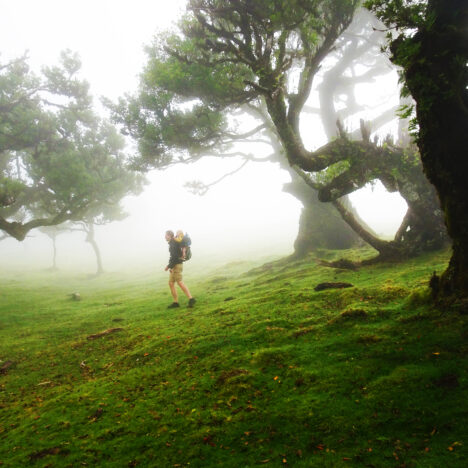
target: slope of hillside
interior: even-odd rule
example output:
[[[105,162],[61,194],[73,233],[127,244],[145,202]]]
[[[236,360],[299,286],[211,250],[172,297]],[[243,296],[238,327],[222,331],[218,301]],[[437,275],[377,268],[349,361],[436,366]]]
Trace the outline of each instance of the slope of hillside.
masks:
[[[443,270],[449,254],[444,251],[396,265],[379,265],[350,272],[318,266],[312,258],[301,262],[276,261],[253,269],[249,263],[228,264],[206,276],[186,270],[186,279],[198,301],[194,307],[167,310],[170,299],[165,279],[154,285],[149,277],[133,278],[109,274],[95,281],[57,274],[1,275],[0,305],[0,467],[144,466],[243,467],[257,466],[338,467],[462,467],[466,461],[466,316],[456,312],[431,309],[426,286],[431,272]],[[352,282],[353,287],[315,292],[318,282]],[[74,301],[67,295],[78,290],[82,300]],[[334,253],[321,252],[332,259]]]

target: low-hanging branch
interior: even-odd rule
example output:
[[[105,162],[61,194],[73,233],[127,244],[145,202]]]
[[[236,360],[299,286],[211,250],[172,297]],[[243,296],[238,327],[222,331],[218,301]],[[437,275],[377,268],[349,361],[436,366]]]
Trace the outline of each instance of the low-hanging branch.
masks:
[[[50,226],[57,225],[80,215],[84,211],[83,207],[82,209],[72,212],[68,210],[63,210],[56,215],[48,218],[40,218],[34,219],[23,224],[23,223],[15,221],[9,222],[4,218],[0,216],[0,229],[7,233],[10,236],[20,241],[24,240],[28,232],[35,228],[43,226]]]
[[[206,194],[210,188],[216,185],[225,179],[237,173],[243,169],[250,161],[249,159],[246,159],[239,167],[232,171],[209,183],[204,183],[200,181],[191,181],[184,184],[184,186],[190,190],[194,194],[202,196]]]

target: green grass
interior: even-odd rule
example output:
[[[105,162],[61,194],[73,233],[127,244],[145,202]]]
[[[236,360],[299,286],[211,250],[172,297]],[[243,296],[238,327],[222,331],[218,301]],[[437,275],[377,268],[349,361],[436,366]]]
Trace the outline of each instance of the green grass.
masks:
[[[171,301],[165,277],[134,277],[110,274],[92,281],[82,276],[37,273],[0,275],[0,367],[8,361],[14,362],[0,378],[0,466],[69,467],[88,466],[121,467],[221,466],[225,467],[276,466],[319,467],[466,467],[466,335],[466,317],[454,311],[441,311],[430,308],[426,284],[432,271],[443,271],[449,254],[444,251],[396,265],[380,265],[362,268],[358,272],[338,271],[316,265],[313,259],[289,263],[280,260],[252,269],[253,263],[233,263],[206,274],[186,266],[185,280],[198,300],[196,308],[165,309]],[[316,292],[313,287],[324,281],[352,282],[354,288]],[[124,330],[93,340],[86,337],[115,326]],[[83,301],[73,302],[67,294],[79,290]],[[337,253],[321,252],[331,260]]]

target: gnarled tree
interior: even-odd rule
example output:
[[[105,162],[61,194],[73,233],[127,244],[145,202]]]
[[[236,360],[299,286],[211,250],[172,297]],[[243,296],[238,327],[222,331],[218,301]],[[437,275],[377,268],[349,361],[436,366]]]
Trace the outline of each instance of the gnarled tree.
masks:
[[[346,139],[346,153],[331,157],[323,152],[330,147],[315,151],[307,150],[303,141],[300,120],[306,111],[314,80],[325,58],[333,53],[354,15],[358,2],[317,0],[313,1],[225,1],[191,0],[188,6],[189,13],[181,23],[180,34],[173,35],[149,49],[150,60],[142,79],[139,96],[122,101],[114,108],[116,117],[139,142],[140,157],[135,161],[138,168],[162,167],[179,162],[190,162],[208,154],[226,156],[230,147],[240,141],[273,145],[273,154],[263,160],[277,160],[293,174],[293,184],[286,188],[301,196],[305,193],[303,172],[328,171],[328,177],[336,172],[334,166],[347,159],[349,168],[366,167],[366,156],[375,159],[372,151],[357,151],[363,143]],[[372,162],[373,170],[364,172],[354,190],[375,179],[387,179],[392,167],[382,167],[386,163],[393,164],[392,158],[381,158],[379,165]],[[343,38],[343,48],[355,53],[341,56],[345,67],[368,49],[364,45]],[[330,87],[326,81],[321,87],[328,92],[328,117],[336,113],[329,101],[351,80],[341,76]],[[355,218],[337,204],[342,217],[354,228]],[[241,122],[236,124],[231,117],[234,111],[242,112]],[[399,233],[400,243],[409,242],[410,236]],[[406,249],[406,254],[420,250],[421,245]],[[311,197],[303,197],[315,203],[317,199],[311,190]],[[432,210],[437,210],[437,202],[432,197],[427,204],[435,203]],[[403,185],[394,183],[391,189],[401,189]],[[338,75],[342,72],[342,63],[338,64]],[[363,80],[372,78],[368,75],[357,77]],[[359,163],[355,157],[358,152],[362,159]],[[339,196],[352,192],[347,188]],[[354,229],[362,237],[363,229]],[[238,155],[241,151],[234,151],[230,155]],[[393,249],[395,255],[403,249]],[[375,241],[374,245],[388,245]],[[243,155],[253,160],[258,158]]]
[[[302,165],[300,170],[305,181],[318,190],[318,196],[321,201],[332,202],[349,224],[364,240],[378,251],[380,255],[374,260],[398,260],[424,252],[441,248],[447,241],[446,231],[434,188],[429,184],[422,171],[418,153],[410,147],[404,150],[394,145],[390,138],[380,145],[369,140],[370,133],[361,121],[363,139],[359,141],[351,141],[342,129],[341,136],[315,151],[315,162],[312,157],[310,165]],[[374,180],[380,180],[389,192],[398,191],[407,202],[408,210],[392,242],[380,239],[363,226],[340,200],[343,196],[353,192]],[[319,173],[321,167],[327,167],[323,174]],[[314,175],[309,175],[306,171],[310,171]]]

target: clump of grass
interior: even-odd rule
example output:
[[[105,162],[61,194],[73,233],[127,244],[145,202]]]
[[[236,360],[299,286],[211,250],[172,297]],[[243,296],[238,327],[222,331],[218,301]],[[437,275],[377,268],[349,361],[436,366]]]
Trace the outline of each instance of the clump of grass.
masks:
[[[407,297],[405,302],[408,307],[412,307],[425,306],[432,304],[431,292],[428,287],[420,287],[413,290]]]
[[[343,311],[336,317],[330,320],[329,323],[332,324],[343,322],[364,320],[368,318],[369,315],[367,311],[363,309],[358,308],[356,309],[348,309]]]
[[[253,354],[253,359],[254,363],[260,367],[269,367],[273,366],[280,367],[284,367],[291,363],[292,355],[291,350],[291,346],[285,346],[283,347],[264,348],[259,350]]]

